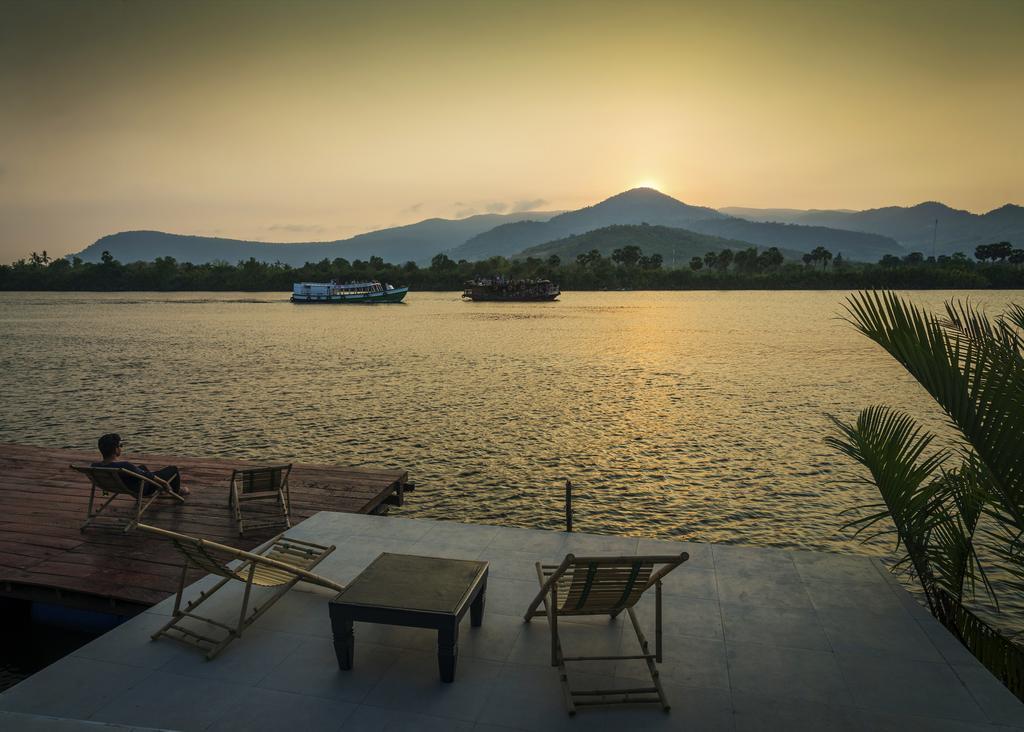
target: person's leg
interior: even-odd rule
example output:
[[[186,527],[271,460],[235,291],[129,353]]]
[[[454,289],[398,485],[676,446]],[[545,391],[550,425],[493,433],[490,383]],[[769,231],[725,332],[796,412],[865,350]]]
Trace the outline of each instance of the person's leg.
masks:
[[[189,492],[187,488],[183,489],[181,483],[180,472],[176,466],[167,466],[153,473],[162,479],[167,481],[173,490],[181,495],[187,495]]]

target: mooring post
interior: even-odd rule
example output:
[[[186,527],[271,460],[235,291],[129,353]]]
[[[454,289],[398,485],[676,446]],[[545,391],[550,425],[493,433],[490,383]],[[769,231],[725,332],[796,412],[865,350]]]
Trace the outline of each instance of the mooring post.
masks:
[[[565,482],[565,514],[566,532],[573,532],[573,520],[572,497],[572,485],[571,481],[567,479]]]

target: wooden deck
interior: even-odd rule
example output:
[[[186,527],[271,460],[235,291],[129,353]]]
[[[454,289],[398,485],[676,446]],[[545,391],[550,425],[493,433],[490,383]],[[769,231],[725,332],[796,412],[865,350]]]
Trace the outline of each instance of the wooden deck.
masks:
[[[52,602],[72,607],[132,615],[175,592],[181,568],[180,556],[168,542],[136,532],[126,533],[99,528],[79,531],[87,512],[89,485],[87,478],[69,469],[69,464],[90,464],[97,454],[0,443],[0,597]],[[228,487],[232,468],[257,465],[251,462],[152,455],[126,455],[126,459],[155,468],[176,464],[192,493],[184,505],[160,498],[146,511],[144,522],[248,550],[280,530],[268,529],[239,537],[228,504]],[[411,489],[404,471],[344,468],[333,465],[294,465],[291,475],[290,490],[293,525],[321,510],[355,513],[385,513],[389,505],[400,505],[405,491]],[[127,499],[117,499],[108,511],[120,503],[131,505]],[[206,573],[196,570],[192,582]]]

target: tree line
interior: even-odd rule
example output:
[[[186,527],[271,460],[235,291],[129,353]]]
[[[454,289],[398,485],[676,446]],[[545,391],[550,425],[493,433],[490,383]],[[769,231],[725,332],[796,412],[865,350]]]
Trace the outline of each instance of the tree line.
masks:
[[[971,289],[1024,287],[1024,251],[1004,242],[978,246],[973,259],[961,253],[928,258],[916,251],[901,257],[886,255],[875,264],[851,262],[821,246],[802,256],[802,261],[787,261],[778,248],[724,249],[691,259],[688,267],[665,268],[660,254],[645,255],[637,245],[626,245],[605,256],[596,249],[577,255],[574,260],[563,262],[560,257],[511,259],[500,256],[474,262],[453,260],[445,254],[437,254],[427,267],[412,262],[396,265],[374,256],[367,260],[325,259],[299,267],[250,259],[236,264],[217,262],[197,265],[162,256],[151,262],[121,263],[106,251],[98,263],[84,262],[78,257],[51,259],[44,251],[0,268],[0,290],[134,291],[290,291],[294,282],[377,280],[418,290],[450,291],[461,288],[467,280],[498,275],[511,279],[551,279],[567,290],[638,289],[855,289],[862,288],[935,289],[958,288]]]

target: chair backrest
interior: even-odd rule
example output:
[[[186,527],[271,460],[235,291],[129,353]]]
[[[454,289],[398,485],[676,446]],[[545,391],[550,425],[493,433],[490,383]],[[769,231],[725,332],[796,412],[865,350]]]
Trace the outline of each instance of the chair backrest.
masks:
[[[576,557],[570,554],[563,563],[564,569],[557,580],[558,604],[557,614],[600,614],[617,612],[635,605],[646,590],[667,573],[687,560],[689,556],[684,552],[679,555],[619,557]]]
[[[255,493],[281,490],[286,484],[292,465],[283,465],[244,469],[234,469],[231,481],[237,484],[241,493]]]
[[[141,484],[140,477],[122,468],[87,467],[71,465],[70,468],[88,476],[95,486],[109,493],[129,493],[135,495],[138,491],[138,487],[130,487],[124,482],[123,475],[133,476],[135,484]]]
[[[139,523],[136,527],[141,531],[165,537],[188,559],[191,564],[221,577],[247,581],[247,565],[254,565],[254,584],[266,586],[279,586],[298,577],[308,582],[339,591],[345,588],[341,585],[307,570],[319,561],[325,550],[329,553],[334,550],[334,546],[322,547],[298,540],[291,540],[282,536],[276,537],[266,553],[258,554],[199,538]],[[227,563],[240,559],[244,563],[237,569],[230,568]]]
[[[237,557],[218,552],[216,545],[212,546],[206,545],[201,540],[181,535],[183,536],[171,538],[171,542],[189,561],[193,565],[213,574],[224,577],[237,578],[236,573],[225,565]]]

